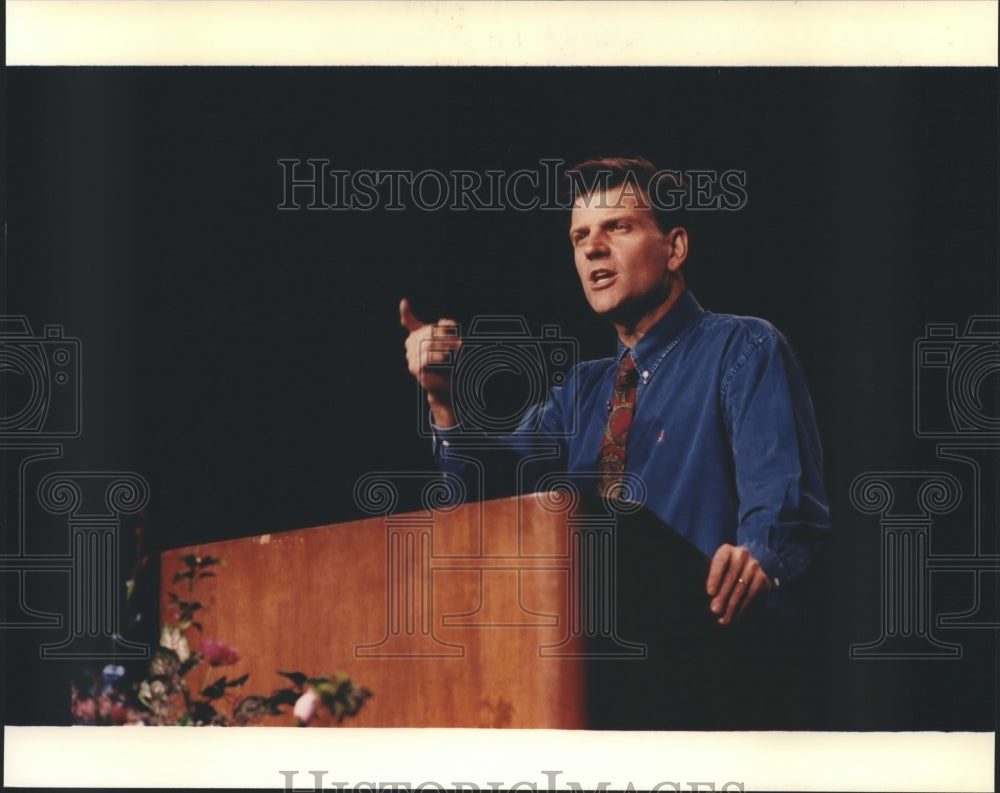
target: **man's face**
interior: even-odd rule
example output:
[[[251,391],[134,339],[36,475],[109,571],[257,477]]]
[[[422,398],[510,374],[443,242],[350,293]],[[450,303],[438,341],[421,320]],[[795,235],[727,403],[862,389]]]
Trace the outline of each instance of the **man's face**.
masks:
[[[664,234],[658,226],[648,201],[624,185],[580,196],[573,205],[569,235],[574,249],[575,264],[587,299],[595,313],[628,324],[653,311],[669,297],[683,257],[677,255],[674,241],[679,229]]]

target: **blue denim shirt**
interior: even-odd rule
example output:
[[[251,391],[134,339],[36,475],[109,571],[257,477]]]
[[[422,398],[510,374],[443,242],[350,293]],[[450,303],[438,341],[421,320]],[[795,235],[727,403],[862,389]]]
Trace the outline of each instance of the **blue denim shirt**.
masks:
[[[746,546],[778,588],[793,580],[809,566],[829,529],[829,513],[823,482],[821,449],[811,403],[801,370],[786,339],[764,320],[705,312],[692,294],[685,291],[668,313],[638,341],[631,353],[639,374],[634,415],[627,442],[626,472],[639,476],[645,486],[644,505],[710,558],[723,542]],[[617,357],[585,362],[573,367],[562,386],[551,389],[545,403],[530,410],[514,433],[469,447],[470,436],[460,428],[434,429],[434,453],[440,469],[470,479],[498,464],[510,465],[511,453],[521,460],[519,489],[530,493],[543,473],[554,470],[576,473],[594,472],[618,363],[627,350],[619,341]]]

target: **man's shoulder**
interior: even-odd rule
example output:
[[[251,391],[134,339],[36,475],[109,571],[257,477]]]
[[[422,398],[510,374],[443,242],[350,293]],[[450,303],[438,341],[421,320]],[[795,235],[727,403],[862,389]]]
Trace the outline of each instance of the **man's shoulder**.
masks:
[[[780,332],[767,320],[754,316],[747,316],[729,313],[718,313],[703,308],[692,292],[686,290],[675,306],[661,321],[660,330],[654,332],[654,336],[661,336],[660,341],[670,346],[679,342],[697,345],[704,352],[704,348],[717,344],[720,350],[729,351],[735,347],[759,345],[768,339],[782,339]]]
[[[723,394],[728,393],[732,384],[740,379],[752,382],[761,377],[770,376],[788,377],[800,369],[796,354],[788,340],[776,326],[767,320],[752,316],[706,313],[702,324],[703,336],[699,352],[718,362],[720,370],[723,374],[721,384]]]
[[[749,336],[768,335],[780,335],[776,327],[769,321],[759,317],[705,311],[702,324],[715,332],[743,333]]]
[[[774,340],[780,344],[784,343],[784,337],[772,323],[759,317],[720,313],[706,311],[695,330],[693,342],[718,344],[721,349],[738,354]]]

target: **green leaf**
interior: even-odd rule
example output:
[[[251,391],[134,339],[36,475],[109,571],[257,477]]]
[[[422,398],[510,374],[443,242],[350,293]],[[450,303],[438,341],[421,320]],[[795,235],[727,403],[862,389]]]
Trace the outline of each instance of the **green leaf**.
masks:
[[[249,677],[249,672],[240,677],[226,683],[226,687],[238,687],[243,685]]]
[[[193,614],[204,607],[199,601],[191,602],[179,601],[178,604],[180,608],[179,615],[180,630],[184,630],[191,626],[193,619]]]
[[[203,632],[203,628],[201,623],[200,622],[192,621],[189,626],[196,628],[199,632]]]
[[[211,577],[216,577],[216,573],[208,571],[210,572],[203,572],[198,575],[196,579],[201,579]]]
[[[274,692],[268,700],[275,706],[286,704],[293,706],[301,694],[290,688],[285,688]]]
[[[209,556],[207,556],[198,561],[198,567],[202,568],[214,565],[222,564],[223,560]]]
[[[218,713],[214,707],[207,702],[197,702],[192,705],[191,714],[192,718],[195,724],[202,724],[207,725],[212,723]]]
[[[300,672],[288,672],[277,670],[278,674],[285,677],[291,681],[295,686],[299,688],[309,680],[306,675]]]
[[[210,700],[216,699],[220,697],[224,694],[226,686],[226,677],[225,675],[198,693],[203,696]]]
[[[199,664],[203,657],[200,653],[192,652],[186,661],[182,663],[177,673],[182,677],[185,675],[192,669]]]

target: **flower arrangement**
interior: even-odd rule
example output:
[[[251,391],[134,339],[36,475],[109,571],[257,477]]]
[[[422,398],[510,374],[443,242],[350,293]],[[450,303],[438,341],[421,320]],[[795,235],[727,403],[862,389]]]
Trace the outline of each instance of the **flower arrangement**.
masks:
[[[297,726],[308,726],[322,706],[340,722],[358,712],[371,693],[367,689],[355,686],[349,677],[342,673],[310,677],[299,671],[278,671],[290,684],[267,695],[239,696],[249,674],[231,678],[226,674],[218,675],[220,668],[236,666],[241,658],[235,649],[215,638],[201,638],[194,650],[188,636],[192,630],[201,633],[203,629],[195,616],[205,606],[193,597],[198,581],[216,575],[213,569],[224,563],[219,558],[189,554],[181,557],[182,567],[173,577],[172,584],[187,583],[183,598],[175,592],[168,593],[169,602],[176,610],[176,624],[164,624],[143,679],[128,685],[126,667],[113,664],[106,665],[98,677],[88,673],[71,687],[71,714],[76,724],[136,724],[187,726],[247,726],[259,723],[265,717],[287,713],[282,707],[290,705]],[[194,686],[191,681],[199,669],[203,670],[201,680]]]

